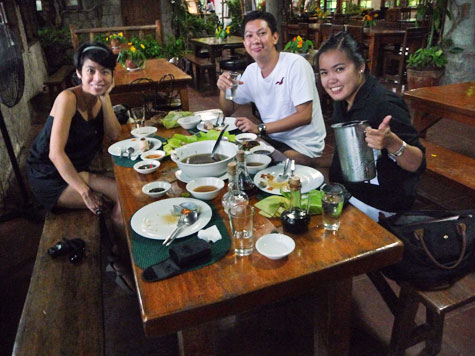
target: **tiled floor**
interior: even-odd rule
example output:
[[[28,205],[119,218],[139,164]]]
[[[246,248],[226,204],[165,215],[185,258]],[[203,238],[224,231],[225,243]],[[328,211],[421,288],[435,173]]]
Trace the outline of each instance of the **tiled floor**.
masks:
[[[311,318],[301,298],[289,302],[273,305],[259,311],[219,321],[217,347],[220,355],[248,355],[252,356],[279,355],[310,355],[312,350],[311,331]],[[28,217],[20,217],[0,224],[0,330],[0,355],[10,355],[35,258],[43,222],[34,222]],[[125,295],[111,280],[104,278],[106,352],[107,356],[138,356],[151,355],[174,356],[178,355],[176,335],[148,339],[144,337],[136,298]],[[355,356],[385,355],[390,336],[393,317],[376,290],[366,276],[360,276],[354,279],[351,354]],[[467,356],[475,354],[475,308],[473,304],[447,315],[441,356]],[[474,157],[474,129],[443,120],[429,131],[428,138],[450,148]],[[439,203],[450,208],[473,207],[473,201],[468,201],[466,191],[456,186],[451,186],[428,177],[423,178],[419,190]],[[192,89],[190,95],[191,110],[195,111],[217,107],[217,97],[202,97]],[[20,205],[18,187],[13,187],[6,202],[8,210]],[[40,124],[44,121],[46,105],[40,104],[34,122]],[[422,345],[418,345],[408,350],[407,355],[421,355]],[[235,115],[249,115],[250,107],[241,107]],[[433,207],[418,200],[417,207]],[[43,216],[44,212],[36,209],[36,215]],[[333,148],[330,141],[327,148]],[[421,318],[424,310],[419,310]]]

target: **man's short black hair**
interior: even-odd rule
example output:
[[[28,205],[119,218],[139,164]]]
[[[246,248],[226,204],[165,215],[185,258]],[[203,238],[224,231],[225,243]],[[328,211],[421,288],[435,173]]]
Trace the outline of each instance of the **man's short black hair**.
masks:
[[[266,21],[270,29],[272,34],[278,32],[277,29],[277,23],[275,18],[272,14],[268,12],[256,11],[252,11],[245,15],[245,16],[242,22],[242,35],[244,36],[245,29],[246,25],[248,22],[260,19]]]

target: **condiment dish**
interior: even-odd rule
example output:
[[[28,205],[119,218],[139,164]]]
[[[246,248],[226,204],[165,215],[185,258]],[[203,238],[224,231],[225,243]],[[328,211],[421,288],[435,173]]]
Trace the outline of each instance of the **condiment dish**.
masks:
[[[163,150],[151,150],[143,153],[140,156],[142,160],[159,160],[163,158],[166,154]]]
[[[246,141],[252,141],[257,139],[257,135],[253,133],[243,133],[235,136],[235,138],[236,142],[241,143],[245,142]]]
[[[160,165],[160,162],[156,160],[142,160],[144,161],[137,162],[133,167],[135,171],[141,174],[148,174],[153,172],[157,170]]]
[[[201,178],[197,178],[189,182],[186,186],[187,191],[195,198],[203,200],[210,200],[214,199],[218,195],[220,190],[224,187],[224,182],[222,179],[214,177],[203,177]]]
[[[195,116],[189,116],[178,119],[178,122],[182,128],[187,129],[187,130],[195,128],[201,120],[201,117],[197,115]]]
[[[250,149],[250,153],[258,154],[271,155],[274,151],[274,147],[270,146],[271,145],[260,145]]]
[[[294,240],[290,237],[286,235],[278,233],[273,233],[262,236],[258,239],[256,243],[256,248],[259,253],[268,258],[274,260],[283,258],[291,253],[295,248],[295,244]]]
[[[159,198],[165,195],[169,190],[171,186],[171,184],[167,182],[163,181],[155,181],[144,185],[142,188],[142,192],[147,195],[153,198]]]
[[[246,167],[249,174],[253,175],[260,171],[260,170],[264,169],[268,167],[272,160],[268,155],[260,154],[250,154],[246,156]]]
[[[140,127],[132,130],[131,133],[134,137],[139,138],[144,137],[148,137],[153,136],[153,134],[157,132],[157,128],[152,126],[143,126],[145,127]]]

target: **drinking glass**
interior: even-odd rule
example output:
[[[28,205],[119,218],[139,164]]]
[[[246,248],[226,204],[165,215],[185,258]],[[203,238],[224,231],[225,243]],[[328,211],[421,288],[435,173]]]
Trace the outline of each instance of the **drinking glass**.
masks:
[[[230,222],[232,233],[232,241],[234,249],[236,255],[241,256],[245,256],[249,255],[253,252],[254,246],[253,221],[254,219],[254,207],[247,205],[236,205],[231,207],[229,211]]]
[[[232,87],[226,89],[226,94],[225,98],[229,100],[233,100],[234,99],[236,90],[239,84],[240,74],[239,72],[230,72],[230,78],[233,83]]]
[[[131,109],[131,112],[137,129],[143,126],[144,126],[145,118],[145,108],[143,107],[135,107]]]
[[[344,199],[344,188],[339,184],[326,184],[320,189],[323,193],[322,200],[322,213],[323,225],[326,230],[335,231],[339,229],[340,225],[340,218],[342,211]]]

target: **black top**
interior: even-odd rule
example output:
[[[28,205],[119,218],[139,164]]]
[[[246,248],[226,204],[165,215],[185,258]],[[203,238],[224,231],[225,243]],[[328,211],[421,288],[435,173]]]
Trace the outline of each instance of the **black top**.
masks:
[[[72,119],[68,137],[65,148],[65,152],[78,172],[87,170],[93,159],[101,147],[104,135],[103,113],[101,109],[95,119],[86,121],[77,110]],[[45,125],[31,146],[27,162],[31,173],[37,178],[46,178],[59,176],[59,172],[49,158],[49,152],[51,132],[54,119],[52,116],[48,116],[47,120]]]
[[[376,164],[376,168],[379,185],[374,185],[367,182],[353,183],[344,181],[339,161],[337,148],[336,147],[330,171],[330,181],[341,183],[358,199],[371,206],[381,210],[393,212],[409,209],[415,200],[416,188],[419,176],[425,169],[426,165],[425,158],[416,172],[410,172],[402,169],[389,157],[386,149],[382,150],[381,155]],[[391,115],[390,129],[403,140],[410,145],[416,146],[425,151],[419,140],[419,136],[412,124],[408,108],[401,97],[385,88],[372,76],[367,76],[367,80],[357,93],[352,107],[347,112],[347,101],[339,101],[334,103],[333,119],[334,123],[353,121],[367,121],[372,128],[377,129],[387,115]]]

